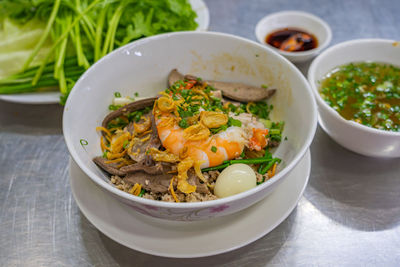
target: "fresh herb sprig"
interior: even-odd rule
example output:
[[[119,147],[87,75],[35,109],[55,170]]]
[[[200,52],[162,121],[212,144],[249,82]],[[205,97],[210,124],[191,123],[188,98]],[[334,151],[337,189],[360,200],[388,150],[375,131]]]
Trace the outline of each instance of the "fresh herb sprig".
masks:
[[[7,43],[20,42],[21,37],[26,44],[23,51],[30,51],[26,57],[21,59],[22,70],[15,69],[0,80],[0,94],[8,94],[39,91],[43,88],[50,88],[59,87],[62,94],[61,103],[64,103],[71,89],[79,77],[89,66],[114,49],[139,38],[171,31],[194,30],[197,26],[195,20],[196,14],[187,0],[152,1],[128,0],[119,1],[97,0],[42,0],[38,1],[30,0],[1,0],[0,4],[1,24],[0,31],[7,26],[6,32],[12,30],[14,34],[7,35]],[[15,53],[20,53],[18,44],[13,51],[7,50],[1,54],[0,67],[3,63],[5,68],[9,69],[8,63]],[[75,64],[67,63],[71,57],[75,59]],[[41,34],[33,34],[36,30],[41,30]]]
[[[269,115],[270,113],[273,109],[273,105],[268,105],[268,103],[261,101],[257,102],[248,103],[246,109],[252,114],[256,116],[261,119],[269,119]]]

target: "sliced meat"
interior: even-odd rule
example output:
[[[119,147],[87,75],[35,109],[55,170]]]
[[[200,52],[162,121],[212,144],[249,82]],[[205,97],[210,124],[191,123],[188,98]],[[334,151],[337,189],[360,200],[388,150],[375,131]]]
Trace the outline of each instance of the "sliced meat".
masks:
[[[184,78],[184,75],[183,75],[176,70],[178,69],[174,69],[169,73],[168,78],[168,85],[169,87],[173,85],[176,81],[181,80],[185,79]]]
[[[146,166],[143,161],[137,163],[122,167],[121,168],[120,170],[126,173],[133,173],[141,171],[143,171],[149,174],[161,174],[163,169],[162,168],[161,164],[156,165],[152,166]]]
[[[188,75],[184,75],[184,80],[196,80],[197,82],[196,84],[200,85],[204,85],[203,84],[208,82],[204,81],[193,75],[187,74]]]
[[[148,98],[136,101],[124,106],[117,110],[112,112],[105,117],[101,125],[105,128],[107,128],[108,123],[117,118],[127,113],[143,109],[149,106],[153,106],[154,103],[156,99],[155,97],[152,98]]]
[[[157,162],[151,166],[147,166],[144,161],[142,161],[134,164],[122,167],[120,170],[127,174],[134,173],[142,171],[154,175],[161,174],[169,172],[172,168],[170,163],[165,163]]]
[[[140,137],[134,137],[135,142],[134,144],[128,153],[129,157],[133,160],[137,162],[141,162],[145,160],[147,156],[146,154],[149,144],[154,137],[153,138],[154,134],[153,132],[154,130],[152,125],[152,132]],[[151,120],[152,114],[152,113],[153,112],[150,112],[142,116],[147,117]],[[128,125],[126,130],[130,131],[132,127],[133,129],[133,123],[132,126]],[[141,123],[144,121],[142,120],[137,123]],[[132,134],[134,134],[134,130],[132,130]],[[158,137],[157,133],[156,131],[157,139]],[[146,140],[144,141],[141,140]]]
[[[135,142],[130,151],[128,151],[128,154],[131,159],[137,162],[140,162],[144,160],[146,156],[146,151],[149,141],[149,140],[142,142],[141,139],[146,138],[147,135],[141,138],[136,138],[135,136]],[[130,152],[131,150],[131,154]]]
[[[149,118],[151,121],[151,133],[148,134],[139,138],[135,137],[135,142],[131,149],[131,153],[128,153],[131,159],[135,161],[144,163],[145,166],[152,166],[156,163],[152,159],[150,155],[146,155],[146,151],[150,149],[150,148],[154,148],[159,149],[161,146],[161,142],[158,136],[157,130],[153,114],[150,112],[144,115],[144,116]],[[126,130],[132,134],[134,133],[133,126],[133,122],[126,127]],[[140,141],[144,139],[147,141]]]
[[[207,84],[213,87],[218,90],[222,91],[223,96],[237,101],[244,102],[255,102],[264,100],[270,98],[276,91],[276,89],[267,89],[253,86],[241,83],[227,82],[211,81],[207,81]]]
[[[151,148],[159,149],[161,146],[161,141],[159,138],[159,137],[155,121],[154,116],[151,112],[150,116],[151,122],[152,127],[150,128],[152,129],[151,136],[146,148],[146,151],[150,149]],[[148,166],[154,165],[154,162],[151,156],[149,155],[145,155],[145,165]]]
[[[274,148],[279,146],[280,142],[275,140],[270,141],[268,143],[268,147]]]
[[[164,193],[168,192],[168,188],[171,180],[173,176],[172,174],[167,174],[155,175],[149,174],[143,171],[139,171],[132,174],[129,174],[125,176],[124,181],[133,184],[137,183],[142,185],[143,188],[148,191],[155,193]]]
[[[142,117],[138,122],[129,122],[129,123],[124,129],[124,131],[128,131],[131,135],[134,135],[135,131],[134,125],[135,123],[140,124],[144,123],[145,121]],[[143,114],[143,116],[141,116],[147,119],[151,119],[152,113],[152,111],[147,112],[149,113]]]
[[[190,169],[188,172],[188,183],[196,186],[196,192],[201,193],[206,193],[204,194],[210,193],[210,192],[206,184],[200,182],[199,178],[198,178],[193,169]]]
[[[269,98],[275,93],[276,89],[267,89],[259,87],[249,85],[241,83],[229,82],[211,81],[202,81],[199,83],[206,83],[211,86],[218,90],[222,91],[223,96],[237,101],[244,102],[254,102],[264,100]],[[180,79],[197,80],[197,77],[193,75],[183,75],[175,69],[170,72],[168,79],[170,85]]]
[[[131,122],[126,126],[125,130],[126,128],[126,132],[127,130],[132,136],[134,133],[134,124],[135,123]]]
[[[117,168],[118,164],[119,163],[105,163],[109,160],[102,157],[95,157],[93,160],[99,167],[108,173],[112,175],[123,176],[127,175],[126,174],[126,173]]]
[[[156,125],[154,117],[155,116],[151,113],[150,115],[151,123],[152,126],[151,127],[152,130],[149,144],[149,148],[155,148],[157,149],[161,147],[161,141],[160,141]]]

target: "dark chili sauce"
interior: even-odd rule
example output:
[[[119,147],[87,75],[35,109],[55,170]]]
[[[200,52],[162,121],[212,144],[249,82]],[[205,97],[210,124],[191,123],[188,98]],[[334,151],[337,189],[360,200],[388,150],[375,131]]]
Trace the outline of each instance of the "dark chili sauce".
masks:
[[[265,39],[266,43],[267,43],[283,51],[292,52],[296,52],[305,51],[316,48],[318,45],[318,41],[316,37],[312,34],[306,32],[302,30],[294,28],[283,28],[285,29],[280,29],[273,32],[267,35]]]

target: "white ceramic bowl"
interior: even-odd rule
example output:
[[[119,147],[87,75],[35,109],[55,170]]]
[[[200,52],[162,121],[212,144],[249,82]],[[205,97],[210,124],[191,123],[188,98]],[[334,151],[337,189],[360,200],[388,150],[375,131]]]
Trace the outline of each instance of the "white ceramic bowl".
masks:
[[[400,66],[400,43],[391,40],[375,39],[359,39],[338,44],[326,50],[313,61],[309,69],[308,78],[317,101],[319,114],[319,123],[326,133],[332,137],[335,141],[348,149],[363,155],[377,157],[400,157],[400,132],[393,132],[375,129],[343,118],[323,100],[319,93],[319,86],[318,82],[329,72],[338,66],[353,62],[361,62],[370,61],[388,63],[396,66]]]
[[[261,19],[256,26],[255,33],[257,40],[261,43],[270,47],[293,62],[303,62],[311,59],[327,47],[331,40],[332,36],[331,30],[328,24],[320,18],[312,14],[300,11],[283,11],[268,15]],[[268,34],[283,28],[297,28],[314,35],[318,40],[318,46],[315,48],[307,51],[295,52],[287,52],[276,48],[266,43],[265,39]]]
[[[286,178],[306,152],[314,136],[317,120],[317,113],[315,101],[308,83],[299,70],[284,58],[267,47],[239,37],[220,33],[204,32],[181,32],[159,35],[134,42],[118,49],[94,64],[78,81],[70,94],[64,110],[63,125],[64,137],[71,156],[79,166],[95,183],[131,208],[147,215],[172,220],[199,220],[233,213],[248,207],[262,199],[274,190],[276,186]],[[143,97],[153,96],[166,88],[168,74],[172,68],[178,68],[180,72],[194,74],[205,79],[242,82],[258,86],[262,84],[277,88],[277,92],[270,100],[274,107],[271,117],[276,120],[282,120],[286,122],[283,135],[288,137],[288,141],[283,141],[274,155],[281,158],[283,162],[276,176],[263,184],[245,192],[226,198],[206,202],[192,203],[170,203],[140,198],[121,191],[109,184],[109,178],[92,162],[92,158],[102,154],[100,147],[100,138],[95,129],[108,113],[108,106],[112,100],[114,91],[119,91],[123,95],[132,95],[137,91]]]

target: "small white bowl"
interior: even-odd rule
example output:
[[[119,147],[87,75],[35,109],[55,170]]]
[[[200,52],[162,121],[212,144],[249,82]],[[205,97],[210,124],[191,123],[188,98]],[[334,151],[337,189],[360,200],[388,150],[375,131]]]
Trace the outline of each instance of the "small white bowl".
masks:
[[[261,200],[273,191],[279,183],[286,179],[305,154],[312,141],[317,123],[317,113],[315,100],[307,81],[297,68],[287,60],[267,47],[245,39],[227,34],[208,32],[179,32],[158,35],[133,42],[114,51],[97,62],[87,70],[75,85],[68,98],[63,115],[63,130],[66,143],[72,157],[82,170],[98,185],[108,193],[127,205],[126,209],[132,209],[153,217],[174,220],[200,220],[230,214],[241,210]],[[273,178],[254,188],[236,195],[211,201],[192,203],[171,203],[140,198],[124,192],[109,184],[109,177],[94,164],[92,159],[101,154],[99,134],[95,131],[107,114],[115,91],[119,91],[122,95],[128,96],[138,92],[141,97],[155,96],[167,86],[167,75],[174,68],[178,68],[180,72],[193,74],[206,79],[239,82],[255,85],[265,84],[272,88],[277,88],[277,92],[268,102],[275,106],[271,114],[271,119],[285,122],[284,134],[288,139],[282,142],[273,155],[282,159],[278,172]]]
[[[317,101],[319,116],[319,123],[326,133],[332,137],[335,141],[348,149],[360,154],[368,156],[393,158],[400,157],[400,132],[393,132],[375,129],[343,118],[340,114],[326,103],[319,94],[319,81],[328,73],[338,66],[354,62],[360,62],[371,61],[391,64],[396,66],[400,66],[400,44],[392,40],[376,39],[359,39],[338,44],[326,50],[313,61],[308,72],[308,79],[310,83]]]
[[[303,62],[311,59],[327,47],[331,40],[332,36],[331,30],[328,24],[320,18],[312,14],[299,11],[283,11],[268,15],[261,19],[256,26],[255,30],[255,34],[258,41],[263,44],[273,48],[273,49],[293,62]],[[307,51],[295,52],[287,52],[276,48],[266,43],[265,39],[267,35],[277,30],[285,28],[296,28],[314,35],[318,41],[318,46],[315,48]]]

